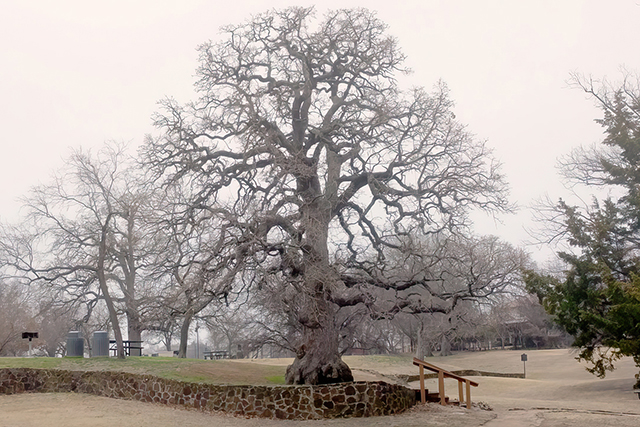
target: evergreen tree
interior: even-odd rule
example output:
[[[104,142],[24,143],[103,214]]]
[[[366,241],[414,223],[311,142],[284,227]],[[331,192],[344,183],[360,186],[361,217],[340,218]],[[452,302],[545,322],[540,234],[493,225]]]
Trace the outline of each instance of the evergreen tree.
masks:
[[[563,238],[575,250],[558,253],[568,268],[560,277],[529,271],[524,275],[529,291],[536,293],[549,313],[554,315],[556,321],[575,337],[574,345],[582,350],[577,358],[591,362],[589,371],[601,377],[614,368],[614,362],[624,356],[631,356],[640,367],[640,199],[640,100],[639,79],[628,76],[618,88],[604,82],[597,85],[592,81],[574,75],[574,82],[594,98],[603,111],[603,117],[597,121],[606,130],[603,145],[589,150],[577,149],[563,163],[563,171],[572,182],[595,186],[618,187],[619,198],[610,197],[601,202],[595,200],[586,210],[571,206],[562,200],[549,211],[554,214],[547,216],[547,230],[551,230],[554,239]],[[640,388],[640,376],[636,375],[636,388]]]

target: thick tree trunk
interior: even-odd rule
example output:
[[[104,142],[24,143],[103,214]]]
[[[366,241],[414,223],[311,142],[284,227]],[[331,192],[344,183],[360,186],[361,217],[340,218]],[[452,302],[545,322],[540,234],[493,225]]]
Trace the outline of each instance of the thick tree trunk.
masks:
[[[133,267],[129,265],[129,272],[127,275],[127,285],[125,297],[125,301],[126,311],[128,340],[133,341],[141,341],[141,333],[144,327],[141,321],[138,306],[135,297],[135,275],[133,274],[135,271]],[[130,356],[142,356],[142,349],[130,349]],[[141,347],[141,343],[134,343],[136,342],[130,344],[135,347]]]
[[[227,353],[231,358],[233,347],[232,349],[233,343],[233,338],[232,334],[228,333],[225,333],[227,340]]]
[[[120,254],[118,258],[125,277],[123,291],[125,295],[125,306],[126,308],[128,340],[133,341],[141,341],[141,332],[143,328],[140,317],[138,303],[136,300],[136,279],[137,275],[136,262],[134,255],[135,249],[132,243],[134,233],[135,215],[130,215],[126,218],[128,222],[127,234],[127,238],[128,247],[124,254]],[[141,356],[143,350],[136,348],[130,348],[130,356]],[[141,342],[130,343],[132,347],[141,347]]]
[[[138,315],[136,311],[128,311],[127,314],[128,330],[127,328],[128,336],[129,341],[141,341],[141,334],[142,326]],[[130,349],[130,356],[142,356],[142,349]],[[137,347],[141,347],[141,343],[131,343],[132,346]]]
[[[451,345],[446,335],[443,335],[441,341],[441,347],[440,356],[448,356],[452,354],[451,349]]]
[[[117,357],[120,359],[125,359],[126,357],[124,349],[122,336],[116,310],[108,288],[105,271],[105,261],[107,250],[106,245],[108,225],[111,218],[111,214],[109,214],[101,230],[101,235],[99,245],[99,250],[97,264],[97,273],[99,285],[106,303],[112,327],[113,327],[117,350]]]
[[[422,360],[426,357],[430,357],[433,356],[431,342],[427,338],[427,331],[425,330],[424,323],[421,322],[421,325],[418,334],[416,349],[415,357]]]
[[[302,345],[296,350],[296,356],[292,365],[288,366],[285,377],[287,384],[327,384],[353,381],[353,376],[349,367],[341,358],[338,346],[338,331],[334,321],[333,313],[326,300],[316,300],[316,304],[314,316],[302,319],[303,329]]]
[[[342,361],[339,349],[339,331],[335,322],[336,316],[336,306],[330,301],[328,296],[335,285],[331,273],[331,269],[326,263],[309,263],[305,266],[307,278],[305,286],[308,293],[300,296],[305,302],[297,314],[302,330],[301,345],[297,348],[294,363],[287,368],[285,379],[288,384],[327,384],[353,381],[353,376],[349,367]]]
[[[130,344],[135,347],[142,347],[141,338],[141,332],[138,324],[135,326],[129,326],[128,331],[128,339],[131,341],[140,341],[138,342],[134,342]],[[130,351],[130,356],[142,356],[142,348],[134,349],[133,347]]]
[[[186,358],[189,333],[190,324],[192,320],[193,316],[193,311],[189,310],[185,315],[181,329],[180,334],[180,343],[179,347],[178,358]]]
[[[329,299],[339,281],[329,261],[328,237],[333,205],[337,202],[337,178],[340,172],[340,162],[336,153],[327,150],[327,177],[326,194],[322,195],[322,188],[317,173],[300,175],[297,182],[297,189],[305,203],[301,209],[304,237],[302,243],[303,261],[298,267],[303,271],[304,283],[300,297],[304,302],[300,311],[297,315],[302,329],[302,343],[296,351],[296,356],[292,365],[288,366],[285,377],[287,384],[327,384],[353,381],[353,376],[349,367],[342,361],[339,349],[339,330],[335,323],[336,308]],[[299,110],[303,119],[307,117],[304,105]],[[300,126],[305,120],[296,120],[294,126]],[[307,159],[300,161],[301,165],[308,165]]]
[[[125,359],[126,356],[124,348],[122,335],[116,310],[107,288],[105,284],[104,287],[101,282],[101,287],[103,292],[103,296],[105,300],[107,307],[112,328],[113,328],[115,341],[116,341],[117,355],[118,359]]]
[[[424,342],[423,331],[423,325],[421,325],[421,327],[419,331],[418,331],[416,348],[415,351],[415,357],[418,359],[423,360],[425,356]]]

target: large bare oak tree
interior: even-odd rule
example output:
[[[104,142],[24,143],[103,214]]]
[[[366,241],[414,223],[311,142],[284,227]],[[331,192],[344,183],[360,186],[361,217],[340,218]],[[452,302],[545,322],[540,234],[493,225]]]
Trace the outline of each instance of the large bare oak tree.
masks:
[[[190,183],[194,219],[199,211],[218,214],[239,231],[231,264],[246,266],[257,285],[267,280],[278,283],[290,290],[288,304],[301,327],[296,359],[286,372],[287,383],[326,383],[352,380],[350,369],[340,358],[338,328],[335,322],[336,307],[367,303],[366,286],[398,287],[429,286],[429,280],[417,276],[406,282],[396,282],[384,275],[386,252],[403,248],[401,237],[419,231],[426,234],[465,226],[467,212],[472,206],[491,211],[508,209],[505,184],[488,149],[456,121],[446,87],[439,83],[431,95],[421,88],[402,91],[396,79],[405,73],[403,57],[395,39],[386,33],[386,26],[366,9],[330,11],[323,20],[315,19],[313,8],[292,8],[262,14],[243,24],[226,28],[223,41],[201,45],[197,84],[198,100],[183,106],[169,98],[155,121],[164,132],[146,143],[146,159],[168,178]]]

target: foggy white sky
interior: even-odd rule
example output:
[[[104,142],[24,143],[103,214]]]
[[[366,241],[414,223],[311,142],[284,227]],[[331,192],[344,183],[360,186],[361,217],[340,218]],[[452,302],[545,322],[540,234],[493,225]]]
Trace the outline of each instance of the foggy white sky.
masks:
[[[332,8],[363,6],[378,11],[378,16],[389,25],[389,32],[397,37],[413,71],[410,83],[430,88],[439,78],[446,82],[456,103],[455,114],[469,129],[493,148],[511,185],[512,200],[524,207],[519,215],[503,218],[504,225],[482,220],[479,231],[496,234],[515,244],[522,244],[528,237],[523,227],[531,225],[527,205],[547,193],[555,200],[566,193],[555,170],[556,159],[578,145],[601,141],[602,129],[592,121],[601,114],[582,92],[566,87],[570,71],[618,80],[621,66],[640,72],[640,0],[533,0],[529,1],[437,0],[386,1],[324,0],[316,7],[319,15]],[[197,44],[220,37],[219,26],[246,20],[253,14],[290,5],[313,5],[313,1],[190,0],[172,1],[56,1],[0,2],[0,220],[17,220],[20,204],[16,198],[26,194],[30,187],[47,180],[53,170],[59,168],[72,147],[98,147],[106,140],[128,141],[137,146],[145,134],[154,132],[150,119],[158,100],[170,95],[185,103],[192,98]]]

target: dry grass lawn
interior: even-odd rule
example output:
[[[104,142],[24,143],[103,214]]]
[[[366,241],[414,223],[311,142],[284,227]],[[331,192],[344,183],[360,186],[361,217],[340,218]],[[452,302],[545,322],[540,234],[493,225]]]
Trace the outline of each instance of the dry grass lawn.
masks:
[[[605,379],[598,379],[587,372],[575,359],[570,350],[551,350],[528,351],[527,379],[475,377],[480,386],[472,390],[472,400],[488,403],[495,410],[487,411],[475,408],[468,410],[450,406],[444,407],[434,404],[420,405],[405,414],[385,417],[297,422],[257,419],[244,419],[221,414],[208,414],[162,406],[76,394],[31,394],[0,396],[0,426],[149,426],[179,426],[183,427],[207,425],[236,427],[273,426],[341,426],[345,427],[442,426],[458,427],[491,426],[517,427],[522,426],[610,426],[623,427],[640,425],[640,401],[632,391],[636,369],[631,359],[621,361],[618,368]],[[522,372],[521,352],[507,351],[464,353],[442,358],[436,357],[427,359],[432,363],[450,369],[472,369],[497,372]],[[418,369],[411,365],[411,357],[351,356],[344,359],[353,368],[356,380],[374,380],[397,374],[416,374]],[[267,369],[275,373],[281,372],[290,361],[285,359],[266,359],[234,361],[205,365],[201,368],[191,364],[189,376],[207,377],[206,368],[211,368],[212,382],[224,382],[225,370],[233,377],[250,377]],[[457,382],[446,380],[447,394],[453,397],[457,394]],[[428,387],[435,390],[435,381],[431,381]]]

